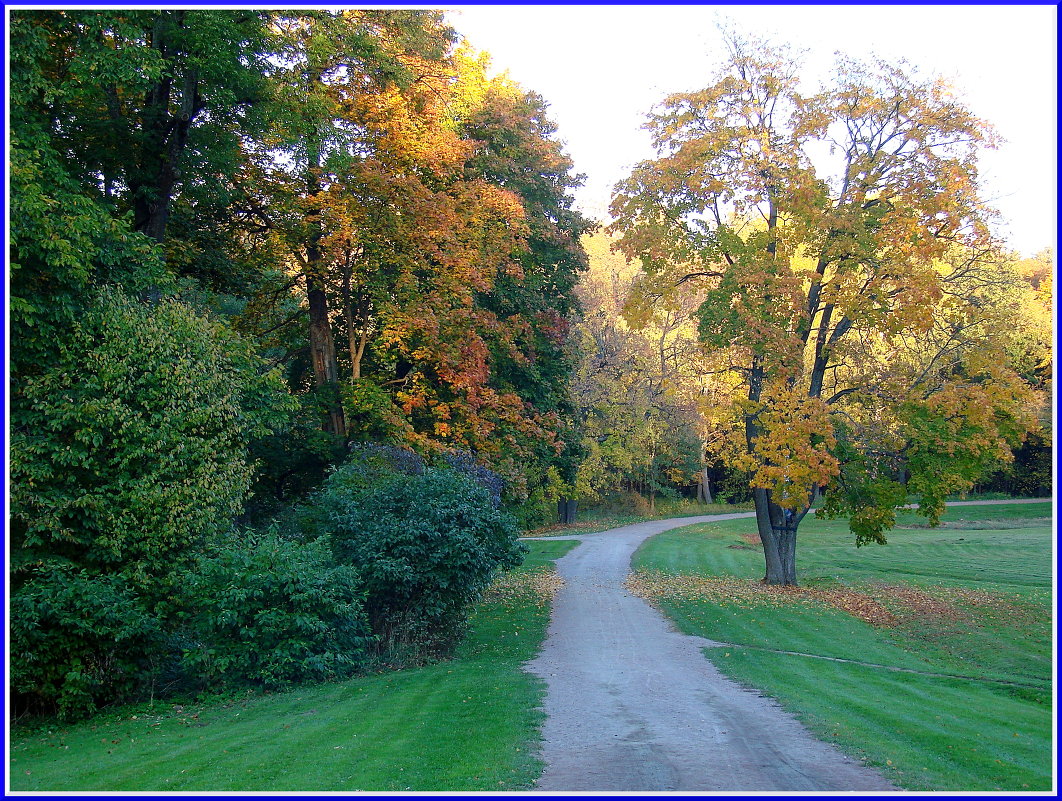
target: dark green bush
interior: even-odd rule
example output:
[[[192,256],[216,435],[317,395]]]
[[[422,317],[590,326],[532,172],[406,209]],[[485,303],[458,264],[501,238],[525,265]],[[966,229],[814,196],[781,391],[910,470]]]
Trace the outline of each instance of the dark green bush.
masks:
[[[122,575],[97,575],[68,566],[52,566],[33,569],[10,599],[10,622],[11,683],[16,709],[57,714],[66,720],[93,713],[98,705],[130,698],[152,679],[166,644],[159,620],[145,608],[134,589]]]
[[[331,475],[316,502],[338,561],[356,567],[366,592],[365,610],[383,648],[389,655],[404,658],[443,653],[453,646],[462,633],[471,606],[490,583],[497,570],[518,565],[526,548],[517,541],[518,529],[511,515],[495,507],[491,491],[469,474],[447,467],[421,467],[410,462],[405,473],[401,462],[377,453],[359,454]]]
[[[182,679],[176,646],[178,623],[167,614],[184,563],[217,537],[225,537],[243,506],[256,471],[247,454],[249,442],[286,426],[293,403],[277,372],[267,372],[251,347],[224,324],[174,300],[148,306],[111,288],[84,302],[83,313],[58,342],[53,356],[17,384],[12,411],[10,518],[12,666],[18,711],[55,711],[69,718],[89,712],[98,704],[147,694],[155,678]]]
[[[173,563],[210,535],[225,531],[242,508],[255,473],[246,455],[249,441],[285,424],[291,401],[277,373],[261,373],[261,364],[248,345],[223,324],[201,316],[185,305],[167,300],[153,308],[108,290],[70,333],[55,362],[22,384],[12,416],[11,505],[15,548],[61,556],[93,569],[138,574],[145,587],[172,569]]]
[[[303,680],[327,680],[351,675],[364,661],[370,640],[357,573],[351,566],[336,566],[326,541],[299,543],[288,540],[271,531],[234,534],[198,556],[180,583],[179,607],[176,614],[183,640],[183,666],[190,677],[204,684],[250,684],[272,689]]]

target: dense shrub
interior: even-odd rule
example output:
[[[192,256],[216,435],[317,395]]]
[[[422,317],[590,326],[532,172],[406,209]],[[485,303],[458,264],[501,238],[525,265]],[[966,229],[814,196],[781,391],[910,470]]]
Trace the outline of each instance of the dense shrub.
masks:
[[[493,506],[497,507],[501,505],[502,495],[506,484],[500,475],[476,462],[473,454],[467,451],[452,449],[443,453],[442,460],[449,467],[468,476],[488,492]]]
[[[166,642],[159,622],[144,606],[125,578],[119,575],[96,575],[68,566],[36,567],[10,599],[10,625],[11,683],[16,709],[58,714],[67,719],[92,713],[98,705],[128,698],[150,681]]]
[[[274,689],[301,680],[326,680],[351,675],[363,661],[370,641],[357,574],[350,566],[337,566],[325,541],[301,543],[285,540],[273,530],[232,535],[198,556],[181,581],[179,619],[184,648],[183,666],[194,681],[218,684],[252,684]]]
[[[225,530],[241,510],[255,472],[245,456],[249,440],[283,424],[291,401],[277,374],[262,374],[251,349],[222,324],[203,317],[184,304],[166,300],[152,309],[115,291],[103,293],[90,313],[73,328],[56,361],[20,386],[18,403],[12,414],[11,507],[17,548],[60,555],[92,569],[136,571],[145,579],[168,572],[173,562],[206,537]]]
[[[1015,449],[1013,461],[980,481],[975,487],[976,492],[1000,492],[1016,497],[1051,497],[1053,488],[1052,473],[1052,455],[1053,448],[1051,438],[1040,433],[1034,433],[1029,435],[1021,445]]]
[[[57,344],[54,357],[20,380],[13,400],[11,455],[11,663],[19,709],[59,712],[68,718],[90,712],[98,704],[145,694],[156,676],[181,677],[175,647],[178,623],[165,615],[182,564],[215,538],[224,536],[241,510],[255,471],[246,452],[251,440],[285,425],[293,403],[277,373],[264,372],[251,347],[225,325],[173,300],[150,306],[115,290],[105,290],[85,305],[86,311]]]
[[[338,560],[357,568],[366,592],[365,609],[383,648],[393,654],[439,653],[448,650],[462,633],[469,609],[499,570],[520,563],[525,548],[517,540],[518,530],[511,515],[495,507],[493,494],[468,474],[445,467],[425,467],[418,473],[398,472],[395,461],[376,451],[364,459],[361,453],[331,475],[317,501]]]

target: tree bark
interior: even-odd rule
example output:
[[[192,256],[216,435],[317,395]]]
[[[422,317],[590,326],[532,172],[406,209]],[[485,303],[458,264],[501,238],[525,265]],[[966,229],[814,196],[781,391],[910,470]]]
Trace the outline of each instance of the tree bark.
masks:
[[[779,544],[773,529],[769,508],[768,490],[760,488],[753,488],[753,495],[756,518],[757,528],[765,558],[765,574],[762,583],[771,584],[780,584],[783,573],[778,548]]]
[[[796,531],[800,521],[807,512],[807,508],[787,520],[784,509],[773,501],[769,490],[757,487],[752,489],[758,531],[764,552],[766,569],[763,582],[770,585],[793,586],[797,584],[795,563]],[[749,399],[754,403],[759,401],[764,377],[763,367],[754,359],[750,375]],[[748,414],[745,418],[745,430],[747,446],[751,452],[760,431],[755,414]]]
[[[798,525],[804,514],[794,514],[787,520],[784,510],[772,501],[768,489],[754,488],[754,499],[758,531],[764,551],[766,569],[763,583],[770,585],[797,586],[795,556]]]
[[[323,285],[307,276],[307,295],[309,307],[309,334],[312,361],[316,387],[331,392],[330,396],[326,399],[326,417],[324,425],[325,430],[341,438],[345,438],[346,432],[344,415],[338,396],[338,369],[334,341],[328,313],[327,299]]]
[[[369,333],[369,323],[366,310],[367,303],[363,298],[359,298],[359,316],[362,320],[362,327],[358,329],[355,318],[351,271],[349,267],[343,272],[342,291],[342,299],[344,319],[346,327],[348,348],[350,355],[352,367],[352,378],[356,380],[361,378],[361,364],[367,344]]]
[[[344,440],[346,436],[346,426],[338,389],[338,364],[330,318],[324,278],[327,269],[320,243],[323,233],[320,227],[320,212],[311,201],[311,206],[305,217],[307,221],[312,223],[309,240],[306,244],[303,268],[306,284],[309,313],[309,338],[316,388],[324,390],[326,410],[324,430]],[[308,143],[307,195],[313,202],[322,190],[319,172],[321,160],[320,143],[311,137]]]
[[[786,509],[773,501],[770,490],[754,489],[754,496],[759,532],[764,548],[766,567],[764,583],[773,585],[794,586],[798,585],[796,571],[796,549],[797,535],[800,523],[810,510],[814,490],[809,486],[807,493],[808,500],[801,510]]]
[[[310,202],[303,218],[311,232],[305,244],[305,258],[303,265],[309,310],[309,338],[316,388],[323,390],[326,411],[323,429],[341,439],[346,438],[346,425],[338,390],[338,363],[330,318],[325,282],[327,267],[321,245],[323,234],[320,210],[316,200],[323,190],[321,175],[321,166],[323,159],[322,142],[317,132],[307,136],[306,195]],[[311,65],[307,75],[307,95],[311,96],[320,89],[321,69]]]
[[[705,504],[711,504],[713,501],[709,484],[707,467],[703,467],[698,475],[698,502]]]

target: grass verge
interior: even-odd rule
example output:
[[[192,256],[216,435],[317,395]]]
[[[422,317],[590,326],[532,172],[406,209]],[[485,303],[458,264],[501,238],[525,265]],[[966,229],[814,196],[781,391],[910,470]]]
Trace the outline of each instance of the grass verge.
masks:
[[[366,676],[343,682],[310,686],[278,694],[220,698],[194,704],[157,703],[117,709],[77,725],[41,724],[13,729],[10,748],[9,787],[17,791],[506,791],[530,788],[542,768],[537,756],[542,683],[520,667],[538,651],[548,624],[554,579],[549,564],[576,544],[572,542],[534,542],[524,566],[501,579],[475,611],[469,636],[452,660],[419,668]]]
[[[767,588],[758,583],[764,565],[752,520],[724,521],[669,531],[652,538],[635,554],[632,590],[653,600],[686,632],[727,644],[704,652],[725,674],[778,700],[817,735],[874,766],[899,787],[912,790],[1039,791],[1052,789],[1052,549],[1051,504],[950,507],[941,529],[924,529],[922,519],[902,513],[888,546],[855,549],[844,522],[807,519],[801,527],[798,560],[799,589]]]

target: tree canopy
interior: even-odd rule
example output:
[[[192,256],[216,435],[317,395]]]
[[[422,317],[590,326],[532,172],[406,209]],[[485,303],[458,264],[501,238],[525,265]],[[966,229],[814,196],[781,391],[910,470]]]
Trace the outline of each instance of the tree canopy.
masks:
[[[700,338],[716,361],[742,382],[725,425],[732,435],[731,464],[750,473],[769,583],[795,583],[796,527],[810,508],[816,487],[829,486],[827,512],[850,514],[858,543],[883,541],[896,507],[915,494],[921,512],[936,521],[948,493],[967,490],[991,461],[1003,458],[1033,425],[1034,395],[997,351],[1005,336],[1002,293],[1015,279],[991,234],[991,213],[978,192],[977,154],[995,141],[989,127],[970,113],[941,80],[922,78],[905,66],[840,58],[830,85],[812,94],[801,91],[798,55],[785,48],[733,34],[729,61],[715,82],[703,90],[669,96],[646,123],[659,153],[618,186],[612,209],[621,250],[644,265],[648,290],[662,298],[698,287],[706,294],[696,313]]]

